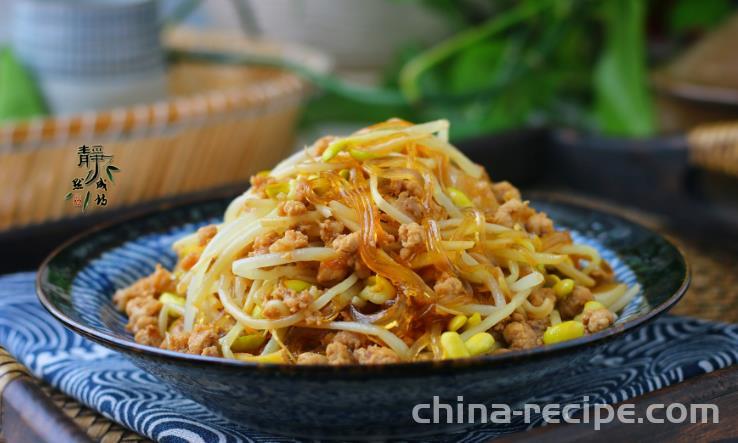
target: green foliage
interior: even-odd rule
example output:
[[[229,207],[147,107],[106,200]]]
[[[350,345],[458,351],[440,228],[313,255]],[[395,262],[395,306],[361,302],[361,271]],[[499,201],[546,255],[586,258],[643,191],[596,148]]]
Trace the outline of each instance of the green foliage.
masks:
[[[33,78],[23,67],[9,48],[0,49],[0,122],[25,119],[45,115],[46,111],[44,102]]]
[[[603,12],[606,36],[605,45],[595,70],[594,86],[596,94],[596,105],[595,112],[602,131],[609,134],[618,134],[634,136],[646,136],[652,133],[654,128],[652,105],[647,89],[647,75],[645,63],[643,25],[645,18],[645,3],[641,0],[609,0],[603,3]]]
[[[334,118],[343,121],[369,122],[397,116],[417,121],[446,117],[452,121],[452,135],[457,138],[534,125],[561,125],[618,136],[641,137],[651,135],[655,129],[652,102],[648,88],[645,24],[649,2],[642,0],[393,0],[420,2],[444,15],[460,31],[433,47],[423,49],[414,44],[401,49],[395,62],[387,67],[383,83],[375,92],[364,88],[355,91],[351,86],[334,79],[316,78],[327,93],[309,106],[305,121],[313,123]],[[728,0],[709,1],[679,0],[671,20],[673,26],[686,29],[699,25],[712,26],[731,6]]]
[[[691,0],[678,0],[669,14],[669,26],[673,32],[677,32],[692,31],[698,29],[710,28],[718,24],[723,20],[730,15],[734,8],[734,3],[730,0],[709,0],[705,1]]]

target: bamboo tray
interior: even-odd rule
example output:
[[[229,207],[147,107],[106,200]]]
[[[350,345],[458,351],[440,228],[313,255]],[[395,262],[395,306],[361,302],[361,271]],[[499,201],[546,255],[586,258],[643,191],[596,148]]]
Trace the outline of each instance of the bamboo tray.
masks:
[[[162,102],[62,117],[53,117],[0,125],[0,231],[82,214],[82,210],[64,196],[73,189],[72,179],[86,174],[87,170],[79,167],[78,150],[80,146],[102,145],[105,154],[113,156],[111,163],[120,170],[106,193],[107,206],[94,205],[96,190],[92,187],[93,203],[88,206],[87,213],[245,181],[254,172],[271,167],[292,150],[294,130],[301,103],[309,91],[309,85],[292,73],[265,67],[222,65],[209,63],[179,62],[168,66],[169,99]],[[249,40],[239,36],[195,32],[178,28],[164,36],[167,48],[183,51],[216,51],[229,53],[287,57],[318,70],[328,70],[330,63],[322,55],[303,48]]]

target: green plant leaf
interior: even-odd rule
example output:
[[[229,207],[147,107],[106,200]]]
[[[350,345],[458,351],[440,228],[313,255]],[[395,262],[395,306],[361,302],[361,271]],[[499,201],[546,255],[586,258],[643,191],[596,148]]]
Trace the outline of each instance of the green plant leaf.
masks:
[[[647,90],[647,74],[645,61],[644,36],[645,14],[646,3],[641,0],[611,0],[602,3],[605,23],[605,47],[596,66],[594,76],[595,100],[595,112],[601,131],[607,134],[625,136],[648,136],[654,132],[654,123],[651,99]]]
[[[90,193],[91,192],[87,191],[83,204],[83,212],[86,211],[90,201]]]
[[[669,26],[673,32],[680,32],[691,31],[697,29],[708,29],[713,27],[721,22],[731,15],[734,8],[732,0],[714,0],[706,1],[684,0],[678,0],[670,10],[669,15]]]
[[[301,124],[302,128],[314,126],[326,121],[339,122],[357,122],[371,124],[388,118],[389,116],[412,119],[409,107],[391,106],[384,106],[364,103],[328,92],[317,97],[308,102]]]
[[[441,11],[459,10],[463,23],[449,16],[449,21],[462,26],[458,33],[430,48],[417,42],[402,47],[395,62],[386,67],[380,89],[359,91],[329,79],[321,79],[317,84],[325,93],[309,104],[302,120],[303,126],[318,126],[327,121],[351,122],[358,126],[395,116],[418,122],[447,117],[451,122],[451,136],[455,139],[528,126],[557,125],[616,135],[643,136],[651,134],[655,127],[651,100],[647,88],[644,22],[649,2],[638,0],[608,0],[604,2],[573,0],[496,0],[492,2],[469,0],[392,0],[420,3]],[[411,101],[395,100],[399,90],[403,92]],[[289,70],[295,66],[280,66]]]
[[[501,67],[506,46],[504,41],[490,41],[469,48],[465,51],[459,54],[458,59],[449,67],[449,73],[450,81],[448,85],[453,93],[466,93],[472,91],[488,88],[495,84]]]
[[[0,122],[22,120],[46,114],[46,107],[42,95],[34,78],[27,70],[9,47],[4,48],[0,45]]]
[[[65,196],[65,200],[68,200],[72,198],[72,192],[68,192]]]
[[[489,39],[508,29],[523,23],[555,5],[555,0],[536,0],[534,1],[519,1],[509,8],[478,26],[466,29],[458,33],[420,54],[408,62],[401,70],[399,77],[400,90],[405,98],[412,102],[417,102],[424,96],[419,80],[422,75],[430,69],[451,57],[465,50],[474,45]]]

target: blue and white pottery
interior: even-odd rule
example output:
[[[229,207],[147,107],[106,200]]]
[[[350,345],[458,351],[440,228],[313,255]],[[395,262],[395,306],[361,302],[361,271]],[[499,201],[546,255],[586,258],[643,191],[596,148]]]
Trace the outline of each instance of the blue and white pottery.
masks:
[[[690,277],[687,264],[679,249],[660,235],[616,215],[553,200],[533,200],[533,206],[548,213],[560,227],[571,230],[576,240],[595,247],[612,265],[618,278],[631,285],[637,281],[643,288],[612,327],[598,333],[555,345],[470,359],[371,366],[297,366],[253,363],[178,353],[137,344],[125,329],[126,317],[111,304],[114,291],[151,272],[157,262],[172,267],[176,258],[169,247],[175,240],[202,225],[219,220],[229,200],[223,199],[167,208],[96,229],[64,244],[44,262],[37,276],[37,292],[43,306],[65,326],[98,343],[118,351],[174,389],[223,416],[256,430],[307,438],[372,439],[429,435],[456,431],[469,425],[457,424],[418,424],[411,418],[414,405],[428,403],[437,395],[442,403],[455,404],[459,395],[468,403],[504,403],[515,406],[556,384],[595,354],[601,345],[641,326],[674,305],[686,291]]]
[[[14,51],[27,68],[35,75],[51,111],[56,114],[65,114],[152,102],[164,98],[166,94],[166,81],[157,2],[153,0],[19,0],[12,5],[12,42]]]

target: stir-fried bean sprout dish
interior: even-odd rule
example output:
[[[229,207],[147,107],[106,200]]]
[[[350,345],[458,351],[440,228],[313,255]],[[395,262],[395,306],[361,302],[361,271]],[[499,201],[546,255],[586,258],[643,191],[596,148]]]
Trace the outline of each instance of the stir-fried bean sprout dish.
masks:
[[[376,364],[471,357],[558,343],[606,329],[640,289],[615,282],[612,270],[593,247],[574,243],[567,231],[557,230],[547,214],[532,209],[510,182],[492,182],[484,171],[448,142],[448,121],[442,120],[416,125],[394,118],[343,137],[326,136],[273,168],[252,176],[250,189],[230,203],[220,224],[203,227],[173,244],[179,260],[171,272],[159,266],[151,275],[114,294],[115,304],[128,315],[128,327],[138,343],[186,353],[265,363],[318,364]]]

